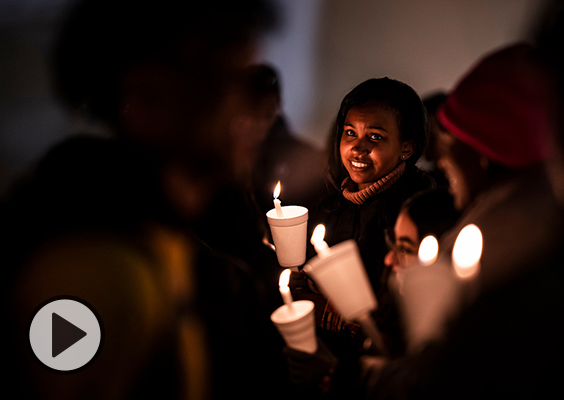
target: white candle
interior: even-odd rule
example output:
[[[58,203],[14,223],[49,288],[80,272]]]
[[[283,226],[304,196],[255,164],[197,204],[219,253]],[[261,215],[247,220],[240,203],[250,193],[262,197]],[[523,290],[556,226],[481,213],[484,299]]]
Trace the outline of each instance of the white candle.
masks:
[[[328,245],[324,240],[326,230],[324,224],[320,224],[316,226],[311,238],[311,242],[313,245],[319,257],[323,258],[327,257],[330,253],[330,249]]]
[[[280,181],[278,181],[273,194],[274,198],[273,202],[276,212],[278,218],[282,218],[284,217],[281,205],[281,201],[277,198],[280,194],[281,188]]]
[[[288,287],[291,271],[290,269],[285,269],[281,274],[279,280],[279,290],[285,305],[290,309],[288,310],[293,311],[292,305],[293,299],[290,290],[289,285]]]
[[[439,248],[437,239],[433,235],[426,236],[421,242],[419,248],[418,255],[419,261],[422,266],[428,266],[432,264],[436,261],[438,254],[438,248]]]
[[[456,273],[461,279],[468,279],[473,277],[479,272],[480,266],[480,262],[483,246],[483,238],[480,230],[475,224],[471,224],[464,227],[460,232],[457,238],[453,249],[452,256],[453,266]]]

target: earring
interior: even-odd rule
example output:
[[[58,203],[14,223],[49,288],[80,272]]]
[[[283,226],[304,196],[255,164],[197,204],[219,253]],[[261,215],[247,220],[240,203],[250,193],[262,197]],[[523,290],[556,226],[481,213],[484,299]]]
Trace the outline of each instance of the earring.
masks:
[[[402,160],[405,159],[405,155],[402,155],[401,158]]]

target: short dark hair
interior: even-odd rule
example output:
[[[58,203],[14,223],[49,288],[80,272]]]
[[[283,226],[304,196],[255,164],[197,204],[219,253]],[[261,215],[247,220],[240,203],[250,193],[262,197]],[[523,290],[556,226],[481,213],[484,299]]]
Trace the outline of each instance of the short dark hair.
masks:
[[[338,188],[348,174],[341,161],[340,150],[340,144],[345,120],[350,108],[374,105],[379,105],[390,109],[395,112],[400,134],[400,141],[414,140],[414,153],[407,159],[406,164],[412,166],[416,163],[428,145],[428,123],[425,109],[417,93],[408,85],[396,80],[385,77],[377,79],[370,79],[360,84],[345,96],[341,104],[330,139],[329,164],[329,171],[333,185]]]
[[[438,187],[419,192],[408,199],[401,206],[400,212],[405,211],[413,221],[417,228],[420,240],[429,235],[433,235],[437,238],[454,226],[461,214],[455,209],[453,198],[446,187]]]

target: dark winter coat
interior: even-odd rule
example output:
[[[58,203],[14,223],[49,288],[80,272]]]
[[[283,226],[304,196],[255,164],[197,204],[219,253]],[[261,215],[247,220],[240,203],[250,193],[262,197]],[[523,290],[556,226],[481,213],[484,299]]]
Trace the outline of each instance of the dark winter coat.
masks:
[[[373,196],[360,206],[345,199],[340,191],[327,198],[312,212],[308,226],[310,231],[309,238],[317,225],[323,223],[326,228],[325,240],[330,247],[348,239],[354,239],[358,244],[363,261],[376,294],[381,287],[381,278],[385,270],[383,260],[388,251],[384,237],[384,229],[394,226],[401,204],[418,191],[425,190],[433,185],[433,180],[429,175],[415,167],[408,166],[400,179],[389,188]],[[315,251],[311,245],[308,251],[308,258],[315,256]]]

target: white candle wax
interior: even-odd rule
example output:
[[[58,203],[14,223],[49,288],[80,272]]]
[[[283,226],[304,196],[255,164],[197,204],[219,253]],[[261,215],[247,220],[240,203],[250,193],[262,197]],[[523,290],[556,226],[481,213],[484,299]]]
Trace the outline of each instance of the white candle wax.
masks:
[[[281,205],[281,201],[278,199],[274,199],[273,201],[276,212],[277,217],[279,218],[283,218],[284,216]]]
[[[285,269],[281,274],[279,280],[279,290],[285,304],[288,308],[289,312],[293,312],[292,304],[293,300],[290,290],[289,286],[289,281],[291,273],[291,269]]]
[[[288,286],[280,286],[279,289],[284,302],[287,306],[291,307],[291,303],[293,302],[293,298],[291,294],[291,292]]]
[[[320,258],[324,258],[328,256],[330,253],[330,249],[327,243],[323,240],[322,241],[314,243],[314,247],[317,253]]]
[[[284,216],[283,211],[281,205],[281,201],[277,198],[280,194],[281,190],[281,185],[279,180],[273,192],[274,201],[273,199],[273,201],[276,212],[277,217],[279,218],[283,218]]]
[[[322,223],[316,226],[311,238],[311,242],[313,245],[319,257],[323,258],[327,257],[330,253],[330,249],[328,245],[324,240],[325,232],[325,227]]]

